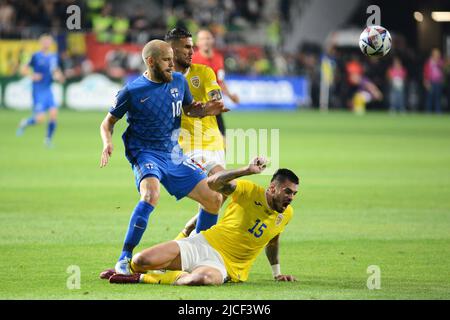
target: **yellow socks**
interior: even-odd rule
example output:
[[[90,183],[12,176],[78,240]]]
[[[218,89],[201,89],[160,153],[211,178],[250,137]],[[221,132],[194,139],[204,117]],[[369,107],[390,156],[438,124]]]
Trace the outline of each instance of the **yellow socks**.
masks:
[[[130,265],[131,271],[134,273],[145,273],[146,271],[147,270],[139,269],[139,268],[136,264],[135,265],[131,259]]]
[[[152,284],[172,284],[182,275],[187,273],[183,271],[167,271],[163,273],[151,273],[143,274],[143,276],[141,276],[141,283]]]

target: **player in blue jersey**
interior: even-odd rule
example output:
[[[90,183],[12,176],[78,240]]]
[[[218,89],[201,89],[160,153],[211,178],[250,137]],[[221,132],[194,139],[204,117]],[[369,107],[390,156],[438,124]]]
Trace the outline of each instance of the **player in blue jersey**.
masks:
[[[21,71],[22,75],[31,77],[32,81],[33,113],[31,117],[21,121],[17,130],[17,135],[22,135],[27,127],[45,121],[47,111],[49,116],[46,138],[44,142],[47,146],[51,146],[52,138],[56,127],[57,117],[57,108],[51,88],[52,82],[55,79],[63,83],[64,77],[58,66],[58,58],[56,54],[49,51],[53,43],[53,38],[49,35],[45,34],[40,37],[41,50],[33,54],[30,62],[22,67]]]
[[[202,226],[204,230],[215,224],[222,200],[222,196],[208,187],[205,173],[193,162],[184,156],[178,144],[178,140],[182,111],[189,116],[202,117],[228,111],[220,101],[210,101],[205,104],[193,101],[187,82],[181,73],[173,72],[173,50],[169,44],[160,40],[154,40],[145,45],[141,55],[148,69],[143,75],[127,85],[118,93],[116,102],[101,124],[100,131],[104,147],[101,158],[101,168],[106,165],[113,151],[112,136],[115,123],[127,113],[128,126],[122,137],[124,142],[126,155],[134,172],[136,185],[140,194],[140,200],[132,213],[121,254],[115,267],[115,272],[121,274],[130,274],[129,265],[133,250],[140,240],[147,226],[149,216],[158,203],[161,183],[169,193],[179,199],[186,196],[201,204]]]

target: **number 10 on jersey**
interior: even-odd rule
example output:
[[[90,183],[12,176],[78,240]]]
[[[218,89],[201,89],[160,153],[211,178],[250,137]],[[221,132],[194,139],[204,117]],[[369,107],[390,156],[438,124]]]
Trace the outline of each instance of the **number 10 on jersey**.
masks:
[[[176,102],[172,102],[173,113],[173,117],[179,117],[181,116],[182,102],[183,101],[179,100],[175,103]]]

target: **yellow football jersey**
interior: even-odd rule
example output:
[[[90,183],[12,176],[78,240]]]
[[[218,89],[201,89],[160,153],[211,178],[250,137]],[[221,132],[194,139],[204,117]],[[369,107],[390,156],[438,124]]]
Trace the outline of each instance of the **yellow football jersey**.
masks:
[[[218,127],[217,121],[215,116],[207,116],[203,118],[198,118],[188,117],[183,113],[181,120],[181,127],[182,131],[180,132],[179,143],[184,153],[194,150],[210,150],[215,151],[224,149],[223,137]],[[192,64],[185,75],[187,81],[192,95],[195,101],[204,102],[211,100],[208,95],[212,90],[222,90],[217,82],[216,76],[211,68],[205,65],[197,64]]]
[[[210,245],[220,253],[224,260],[228,274],[233,282],[246,281],[251,267],[256,258],[269,241],[282,232],[292,217],[293,213],[293,208],[289,205],[283,213],[279,213],[269,208],[265,194],[266,190],[250,181],[242,180],[238,180],[236,190],[231,194],[232,199],[227,207],[223,217],[217,224],[202,233]]]

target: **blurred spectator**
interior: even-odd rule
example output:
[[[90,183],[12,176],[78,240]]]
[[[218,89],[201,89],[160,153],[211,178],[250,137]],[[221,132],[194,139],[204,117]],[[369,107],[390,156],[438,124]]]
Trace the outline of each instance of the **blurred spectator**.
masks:
[[[266,51],[262,56],[258,57],[259,56],[254,56],[250,59],[252,62],[252,73],[255,75],[268,75],[272,74],[272,65],[268,55],[269,52]]]
[[[442,91],[444,79],[444,73],[443,69],[444,65],[443,61],[441,58],[441,53],[439,49],[436,48],[432,50],[430,58],[426,62],[424,66],[424,85],[427,91],[426,108],[426,112],[432,112],[433,106],[436,113],[441,113],[441,103]]]
[[[114,79],[121,79],[125,77],[127,73],[128,65],[128,52],[123,49],[114,50],[109,52],[106,57],[107,65],[106,73],[110,77]]]
[[[60,54],[61,68],[63,72],[66,79],[70,79],[77,78],[84,76],[92,72],[93,67],[91,62],[84,55],[80,54],[72,54],[67,51],[65,51]]]
[[[389,110],[392,112],[406,112],[405,103],[405,84],[406,80],[407,72],[401,61],[398,57],[394,57],[392,65],[388,68],[387,75],[389,83]]]
[[[0,3],[0,36],[3,37],[8,37],[12,32],[14,28],[16,15],[15,8],[6,0],[1,0]]]
[[[115,16],[112,23],[112,34],[111,43],[119,45],[119,44],[123,44],[125,43],[127,39],[127,35],[130,27],[130,23],[129,19],[126,15],[122,14],[118,14],[120,15]]]
[[[363,75],[364,71],[363,67],[356,55],[352,55],[350,60],[345,64],[345,69],[347,77],[347,87],[343,90],[345,90],[345,100],[348,106],[351,110],[352,106],[352,100],[354,96],[357,91]]]
[[[364,114],[366,110],[366,105],[371,102],[375,100],[376,101],[380,101],[383,99],[383,95],[378,87],[371,81],[366,77],[361,77],[358,88],[352,100],[352,110],[357,114]]]
[[[114,21],[114,17],[112,15],[112,5],[108,3],[102,8],[101,14],[93,16],[92,24],[93,30],[96,36],[97,42],[110,42],[112,37],[112,26]]]
[[[239,103],[239,98],[237,95],[230,92],[224,80],[225,78],[224,59],[221,53],[214,48],[215,40],[213,34],[209,30],[203,29],[197,33],[196,47],[199,49],[194,52],[192,59],[193,63],[205,64],[211,67],[215,73],[219,84],[221,86],[223,93],[229,97],[234,103]]]
[[[363,67],[356,57],[354,55],[353,58],[348,62],[346,66],[348,78],[347,78],[350,86],[349,97],[350,98],[349,103],[350,108],[357,114],[365,114],[367,103],[374,101],[382,101],[383,95],[380,90],[369,78],[364,76],[364,71]]]
[[[269,45],[274,49],[278,49],[280,46],[282,41],[281,36],[281,27],[278,15],[277,14],[273,14],[270,21],[267,26],[266,29],[266,35],[268,42]]]

